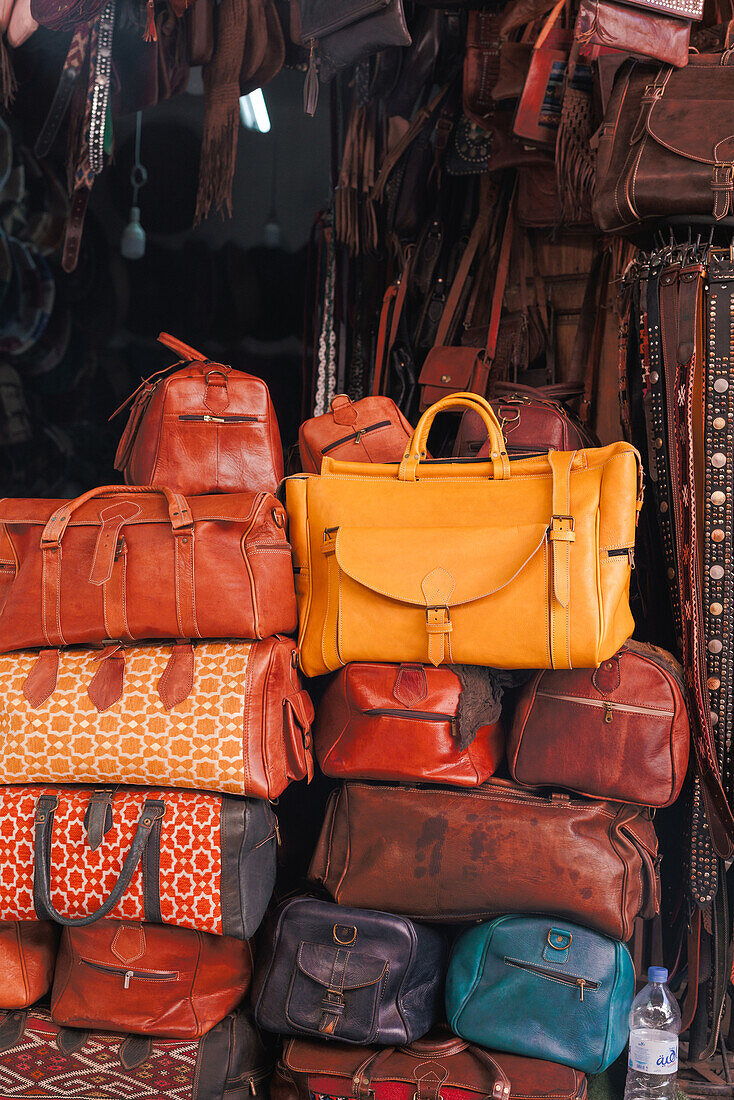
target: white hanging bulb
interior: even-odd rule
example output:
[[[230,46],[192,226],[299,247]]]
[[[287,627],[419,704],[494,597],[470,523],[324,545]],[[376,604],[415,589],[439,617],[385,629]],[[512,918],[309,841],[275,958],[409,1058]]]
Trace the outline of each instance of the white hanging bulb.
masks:
[[[137,203],[139,190],[147,181],[147,171],[140,161],[141,132],[142,128],[142,113],[138,112],[136,117],[135,160],[131,173],[131,183],[133,190],[133,204],[130,211],[128,224],[121,235],[120,250],[123,258],[133,261],[144,257],[146,249],[146,234],[141,222],[141,212]]]

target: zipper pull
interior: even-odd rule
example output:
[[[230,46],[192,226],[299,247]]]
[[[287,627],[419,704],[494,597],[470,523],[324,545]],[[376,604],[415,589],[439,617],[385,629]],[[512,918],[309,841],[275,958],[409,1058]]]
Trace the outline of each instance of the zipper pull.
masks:
[[[358,430],[355,435],[355,443],[359,443],[364,434],[365,434],[364,430]]]
[[[128,989],[130,985],[131,980],[134,975],[134,971],[129,970],[125,972],[124,979],[124,989]]]
[[[276,817],[275,822],[275,828],[277,848],[282,846],[281,836],[278,822]]]
[[[611,702],[605,702],[604,705],[605,712],[604,715],[604,722],[607,724],[611,724],[613,721],[613,708]]]
[[[257,1095],[257,1089],[253,1078],[249,1078],[249,1090],[253,1096]]]
[[[587,982],[583,978],[579,978],[577,983],[579,988],[580,1002],[583,1002],[584,998],[584,988]]]
[[[225,423],[224,418],[214,416],[206,414],[202,417],[205,422]]]
[[[631,569],[634,570],[635,568],[635,548],[631,546],[628,550],[628,557]]]

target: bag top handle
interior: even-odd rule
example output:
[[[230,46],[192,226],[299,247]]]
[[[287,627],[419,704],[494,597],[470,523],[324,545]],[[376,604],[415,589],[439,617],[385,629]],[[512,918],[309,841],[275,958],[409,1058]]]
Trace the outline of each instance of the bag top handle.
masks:
[[[102,496],[154,493],[164,495],[168,503],[169,515],[174,534],[193,526],[193,518],[186,498],[166,487],[156,486],[126,486],[114,485],[98,487],[88,491],[79,497],[66,503],[51,516],[44,528],[41,538],[41,548],[58,547],[73,513],[89,500]]]
[[[468,392],[458,392],[440,400],[426,410],[418,423],[400,465],[398,476],[401,481],[417,481],[417,471],[419,463],[427,457],[427,439],[433,422],[437,414],[450,409],[467,408],[477,412],[486,425],[490,442],[490,458],[493,468],[493,475],[496,480],[503,480],[510,477],[510,464],[501,427],[494,411],[488,401],[476,394]]]
[[[181,360],[190,361],[209,362],[208,357],[204,355],[189,345],[175,337],[165,332],[161,332],[158,337],[158,341],[170,350],[179,356]]]

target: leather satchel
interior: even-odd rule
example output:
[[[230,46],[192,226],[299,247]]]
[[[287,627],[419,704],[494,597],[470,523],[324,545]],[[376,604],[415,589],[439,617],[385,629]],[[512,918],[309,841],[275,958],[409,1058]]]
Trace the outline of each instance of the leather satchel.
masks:
[[[647,4],[631,6],[627,3],[616,3],[612,0],[580,0],[575,30],[576,41],[587,51],[591,47],[600,47],[656,59],[666,64],[682,67],[688,64],[691,24],[690,19],[673,18],[668,14],[650,8]]]
[[[417,919],[449,922],[484,919],[505,912],[545,912],[559,918],[577,920],[602,933],[625,941],[631,936],[636,916],[653,917],[658,909],[657,840],[649,812],[636,807],[570,797],[563,794],[540,795],[526,791],[505,780],[493,778],[475,790],[445,790],[347,782],[332,794],[309,872],[311,882],[322,884],[337,903],[352,906],[373,906]],[[375,822],[379,822],[379,844],[374,839]]]
[[[58,928],[49,921],[2,921],[0,925],[0,1009],[21,1009],[32,1005],[50,991],[53,979],[59,934]]]
[[[629,1033],[628,1018],[635,991],[635,974],[632,959],[625,945],[576,924],[541,916],[505,916],[465,931],[455,944],[447,974],[446,1011],[451,1030],[472,1042],[524,1056],[544,1058],[594,1074],[602,1073],[624,1050]]]
[[[409,449],[399,466],[338,463],[326,457],[320,476],[298,476],[287,479],[287,500],[299,587],[301,664],[307,675],[318,675],[355,661],[488,665],[501,668],[595,667],[613,655],[634,630],[627,596],[640,495],[638,452],[626,444],[509,460],[500,425],[489,403],[473,394],[458,394],[433,406],[419,421]],[[479,411],[492,441],[487,462],[426,462],[424,458],[428,433],[436,413],[454,408]]]
[[[0,787],[0,813],[5,823],[3,837],[7,857],[0,880],[0,921],[53,920],[65,926],[88,926],[106,917],[169,924],[247,940],[257,930],[271,896],[275,879],[276,821],[268,802],[256,799],[237,799],[195,792],[124,787],[92,790],[84,787]]]
[[[327,1046],[317,1041],[293,1039],[286,1043],[271,1084],[271,1100],[309,1100],[314,1096],[336,1096],[361,1100],[393,1100],[397,1096],[413,1097],[417,1100],[549,1100],[585,1100],[587,1089],[585,1075],[577,1070],[533,1057],[529,1059],[485,1050],[450,1034],[443,1026],[422,1039],[401,1048],[357,1047],[334,1043]]]
[[[310,730],[314,710],[296,669],[296,649],[292,640],[275,637],[252,643],[221,642],[165,645],[109,646],[101,651],[85,649],[26,651],[0,657],[5,706],[1,721],[3,752],[0,761],[0,784],[49,782],[101,784],[119,782],[145,786],[165,781],[167,785],[271,799],[277,798],[291,781],[313,776]]]
[[[412,435],[413,429],[392,399],[380,396],[370,396],[354,402],[345,394],[339,394],[332,399],[328,413],[302,422],[299,431],[299,447],[302,470],[308,473],[319,473],[324,456],[352,462],[400,462]]]
[[[501,426],[506,443],[508,454],[525,455],[554,450],[567,451],[599,446],[598,440],[581,422],[577,416],[552,397],[526,387],[495,383],[490,403]],[[462,416],[454,446],[454,457],[486,458],[489,454],[489,443],[484,422],[477,412],[467,411]]]
[[[10,1080],[14,1089],[26,1092],[37,1100],[58,1100],[73,1088],[75,1097],[154,1097],[158,1100],[241,1100],[247,1097],[267,1099],[271,1063],[247,1008],[231,1014],[198,1040],[175,1040],[63,1027],[52,1022],[46,1010],[36,1010],[10,1013],[0,1020],[0,1079]]]
[[[309,897],[290,900],[279,911],[271,942],[258,965],[253,993],[256,1020],[266,1031],[362,1044],[398,1045],[421,1037],[441,1018],[443,1011],[443,980],[446,962],[446,945],[441,932],[386,913],[345,908]]]
[[[628,229],[649,218],[704,215],[720,220],[734,210],[734,140],[731,136],[731,120],[734,107],[734,57],[728,52],[721,54],[692,54],[685,69],[657,68],[641,62],[630,62],[620,70],[607,109],[599,143],[597,188],[594,200],[594,219],[599,228],[609,233]]]
[[[521,690],[508,739],[508,765],[514,780],[527,786],[561,786],[585,795],[658,808],[672,804],[680,793],[688,765],[690,738],[686,691],[680,666],[670,654],[653,646],[631,640],[595,671],[539,672]]]
[[[105,920],[86,928],[65,928],[62,933],[51,999],[51,1020],[64,1027],[135,1033],[163,1038],[198,1039],[213,1028],[238,1006],[249,989],[252,972],[252,955],[249,942],[180,928],[131,921]]]
[[[0,652],[27,648],[160,638],[263,638],[295,630],[296,614],[290,548],[285,532],[286,516],[282,505],[268,493],[187,498],[166,488],[109,486],[93,489],[73,501],[6,499],[0,503]]]
[[[164,485],[187,496],[220,493],[275,492],[284,474],[282,447],[277,419],[266,383],[261,379],[210,360],[187,345],[162,332],[158,340],[182,357],[184,367],[179,363],[146,379],[112,417],[130,406],[129,418],[115,456],[115,468],[123,473],[127,485]],[[206,8],[205,0],[195,6]]]
[[[461,787],[475,787],[495,773],[504,756],[504,735],[500,719],[501,703],[494,693],[488,669],[471,666],[434,668],[421,665],[362,663],[356,662],[336,673],[321,700],[314,735],[315,750],[322,772],[331,777],[448,784]]]

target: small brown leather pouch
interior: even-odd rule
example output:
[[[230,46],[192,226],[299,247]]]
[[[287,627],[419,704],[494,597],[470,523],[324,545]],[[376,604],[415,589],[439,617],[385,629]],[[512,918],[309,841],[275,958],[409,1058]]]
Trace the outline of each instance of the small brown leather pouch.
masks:
[[[499,73],[497,80],[492,90],[492,97],[496,102],[505,99],[519,99],[524,87],[533,53],[533,49],[530,43],[523,42],[503,41],[500,48]]]
[[[688,64],[691,21],[678,18],[607,0],[581,0],[575,31],[575,39],[586,51],[588,47],[601,47],[657,59],[662,62],[680,68]]]

